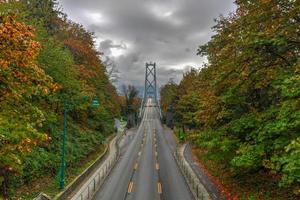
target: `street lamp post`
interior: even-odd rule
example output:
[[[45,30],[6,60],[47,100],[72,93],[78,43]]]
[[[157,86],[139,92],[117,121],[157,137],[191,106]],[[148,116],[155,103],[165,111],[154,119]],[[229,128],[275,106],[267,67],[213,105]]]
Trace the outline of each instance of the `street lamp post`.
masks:
[[[62,190],[64,189],[65,181],[65,165],[66,167],[65,158],[66,141],[67,131],[68,129],[67,124],[68,126],[67,119],[68,107],[68,103],[65,99],[64,104],[64,125],[63,132],[61,137],[62,141],[61,150],[61,157],[60,174],[60,182],[59,180],[60,189]],[[95,108],[99,106],[100,105],[98,100],[96,96],[94,96],[91,103],[91,106]]]
[[[61,158],[60,175],[60,189],[64,189],[65,177],[64,170],[65,172],[65,147],[67,131],[67,117],[68,107],[68,103],[65,99],[64,104],[64,125],[62,137],[62,143]]]

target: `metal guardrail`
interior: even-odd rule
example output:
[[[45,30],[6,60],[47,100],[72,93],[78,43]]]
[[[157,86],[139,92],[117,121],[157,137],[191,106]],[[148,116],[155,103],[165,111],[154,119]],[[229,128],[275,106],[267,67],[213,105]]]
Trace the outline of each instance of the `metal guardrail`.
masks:
[[[193,195],[196,200],[209,200],[210,198],[208,193],[199,179],[189,164],[185,159],[183,155],[183,151],[185,147],[186,146],[182,146],[177,148],[174,154],[175,159],[183,175],[186,180]]]
[[[100,187],[101,186],[113,167],[117,161],[119,157],[119,152],[120,152],[119,148],[119,143],[123,136],[126,131],[125,129],[120,135],[116,136],[117,137],[115,141],[115,148],[116,148],[113,154],[108,156],[108,160],[106,160],[97,172],[92,176],[93,178],[89,180],[89,182],[81,192],[73,197],[72,200],[89,200],[94,196],[96,192]]]

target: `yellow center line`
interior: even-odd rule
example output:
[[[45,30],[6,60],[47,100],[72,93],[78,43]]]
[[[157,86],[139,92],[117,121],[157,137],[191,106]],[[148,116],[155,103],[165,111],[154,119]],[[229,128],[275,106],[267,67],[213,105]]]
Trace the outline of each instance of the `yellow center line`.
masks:
[[[156,170],[159,170],[159,163],[156,163]]]
[[[160,195],[162,192],[162,187],[160,182],[158,182],[157,185],[157,190]]]
[[[138,163],[135,163],[134,169],[137,170],[138,166]]]
[[[132,180],[129,184],[128,189],[128,193],[131,193],[133,190],[133,183]]]

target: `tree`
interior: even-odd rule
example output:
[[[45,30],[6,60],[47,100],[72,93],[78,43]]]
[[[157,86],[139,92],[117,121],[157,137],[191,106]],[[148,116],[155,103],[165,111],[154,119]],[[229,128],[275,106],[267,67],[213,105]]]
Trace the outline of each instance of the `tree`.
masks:
[[[175,114],[177,122],[180,126],[192,125],[199,129],[197,144],[207,149],[218,157],[238,174],[266,171],[274,173],[282,179],[278,185],[293,186],[299,191],[300,175],[300,163],[298,158],[299,150],[298,146],[300,122],[300,83],[299,68],[300,64],[299,1],[253,0],[255,1],[237,0],[237,11],[226,17],[220,17],[213,28],[216,33],[208,43],[199,47],[197,54],[208,58],[208,63],[198,72],[192,71],[185,75],[180,83],[174,96],[175,102]]]
[[[107,71],[107,75],[109,78],[109,79],[112,83],[116,83],[120,77],[119,76],[119,72],[117,68],[117,66],[114,60],[113,60],[107,56],[105,56],[105,61],[103,61],[103,65],[105,66]]]
[[[134,87],[136,86],[130,85],[127,86],[125,85],[124,84],[122,88],[125,99],[125,103],[124,107],[126,115],[128,116],[127,123],[127,127],[129,128],[135,125],[136,118],[136,114],[138,110],[139,106],[138,95],[138,90]]]
[[[0,80],[1,84],[0,91],[0,106],[1,108],[0,115],[0,183],[2,186],[2,192],[7,198],[8,192],[8,183],[9,175],[14,172],[18,172],[22,169],[23,163],[23,155],[31,151],[32,147],[38,143],[49,139],[46,133],[41,133],[37,127],[41,127],[44,120],[44,114],[40,109],[31,103],[32,97],[40,95],[45,95],[49,94],[51,90],[57,89],[57,85],[53,83],[51,78],[38,66],[35,63],[37,55],[40,49],[39,43],[33,40],[34,37],[32,28],[22,23],[15,21],[14,16],[2,16],[0,19],[0,38],[1,42],[0,49]]]
[[[66,15],[61,12],[55,0],[25,0],[17,1],[11,0],[0,4],[0,102],[0,182],[3,192],[6,196],[15,194],[16,188],[45,175],[55,176],[58,167],[60,154],[60,141],[63,101],[67,100],[69,105],[68,120],[68,127],[72,134],[68,135],[67,150],[67,167],[78,167],[78,161],[85,160],[87,156],[99,148],[106,136],[113,132],[114,117],[120,117],[120,99],[115,88],[110,81],[105,67],[102,63],[99,55],[94,46],[94,36],[81,25],[68,20]],[[96,96],[100,103],[98,108],[91,108],[91,100]]]
[[[160,88],[160,106],[163,113],[166,113],[168,106],[173,105],[175,101],[176,94],[178,86],[178,85],[173,82],[173,80],[169,80],[168,83]]]
[[[296,106],[299,102],[299,92],[297,88],[299,84],[299,34],[297,34],[299,19],[297,14],[299,7],[298,3],[291,1],[237,1],[238,8],[236,13],[227,18],[221,18],[215,28],[217,33],[209,43],[198,50],[203,55],[208,55],[209,65],[214,81],[210,84],[213,86],[212,90],[217,97],[217,102],[214,107],[218,106],[221,114],[217,116],[219,129],[223,129],[223,136],[233,141],[238,141],[236,150],[237,154],[232,158],[231,163],[236,169],[249,170],[258,170],[264,168],[274,170],[286,177],[291,176],[293,181],[299,182],[294,175],[300,173],[295,171],[291,175],[285,167],[289,166],[288,162],[282,165],[277,162],[287,155],[285,148],[297,138],[297,130],[299,126],[299,110]],[[290,86],[288,91],[286,87],[287,81]],[[283,184],[287,179],[283,178]]]

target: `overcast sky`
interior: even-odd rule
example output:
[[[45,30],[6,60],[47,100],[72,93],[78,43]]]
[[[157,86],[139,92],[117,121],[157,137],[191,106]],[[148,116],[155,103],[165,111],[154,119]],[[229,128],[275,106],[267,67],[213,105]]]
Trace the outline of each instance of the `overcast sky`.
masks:
[[[117,85],[128,84],[136,85],[140,89],[143,85],[144,81],[145,62],[154,61],[157,63],[157,73],[159,85],[165,84],[171,77],[177,82],[181,79],[183,71],[189,70],[190,66],[199,68],[206,59],[196,55],[196,51],[198,46],[207,42],[213,34],[211,27],[215,24],[213,20],[221,14],[226,15],[236,8],[232,0],[59,0],[60,4],[71,20],[82,24],[90,31],[94,32],[96,36],[96,44],[97,48],[116,63],[120,76]]]

